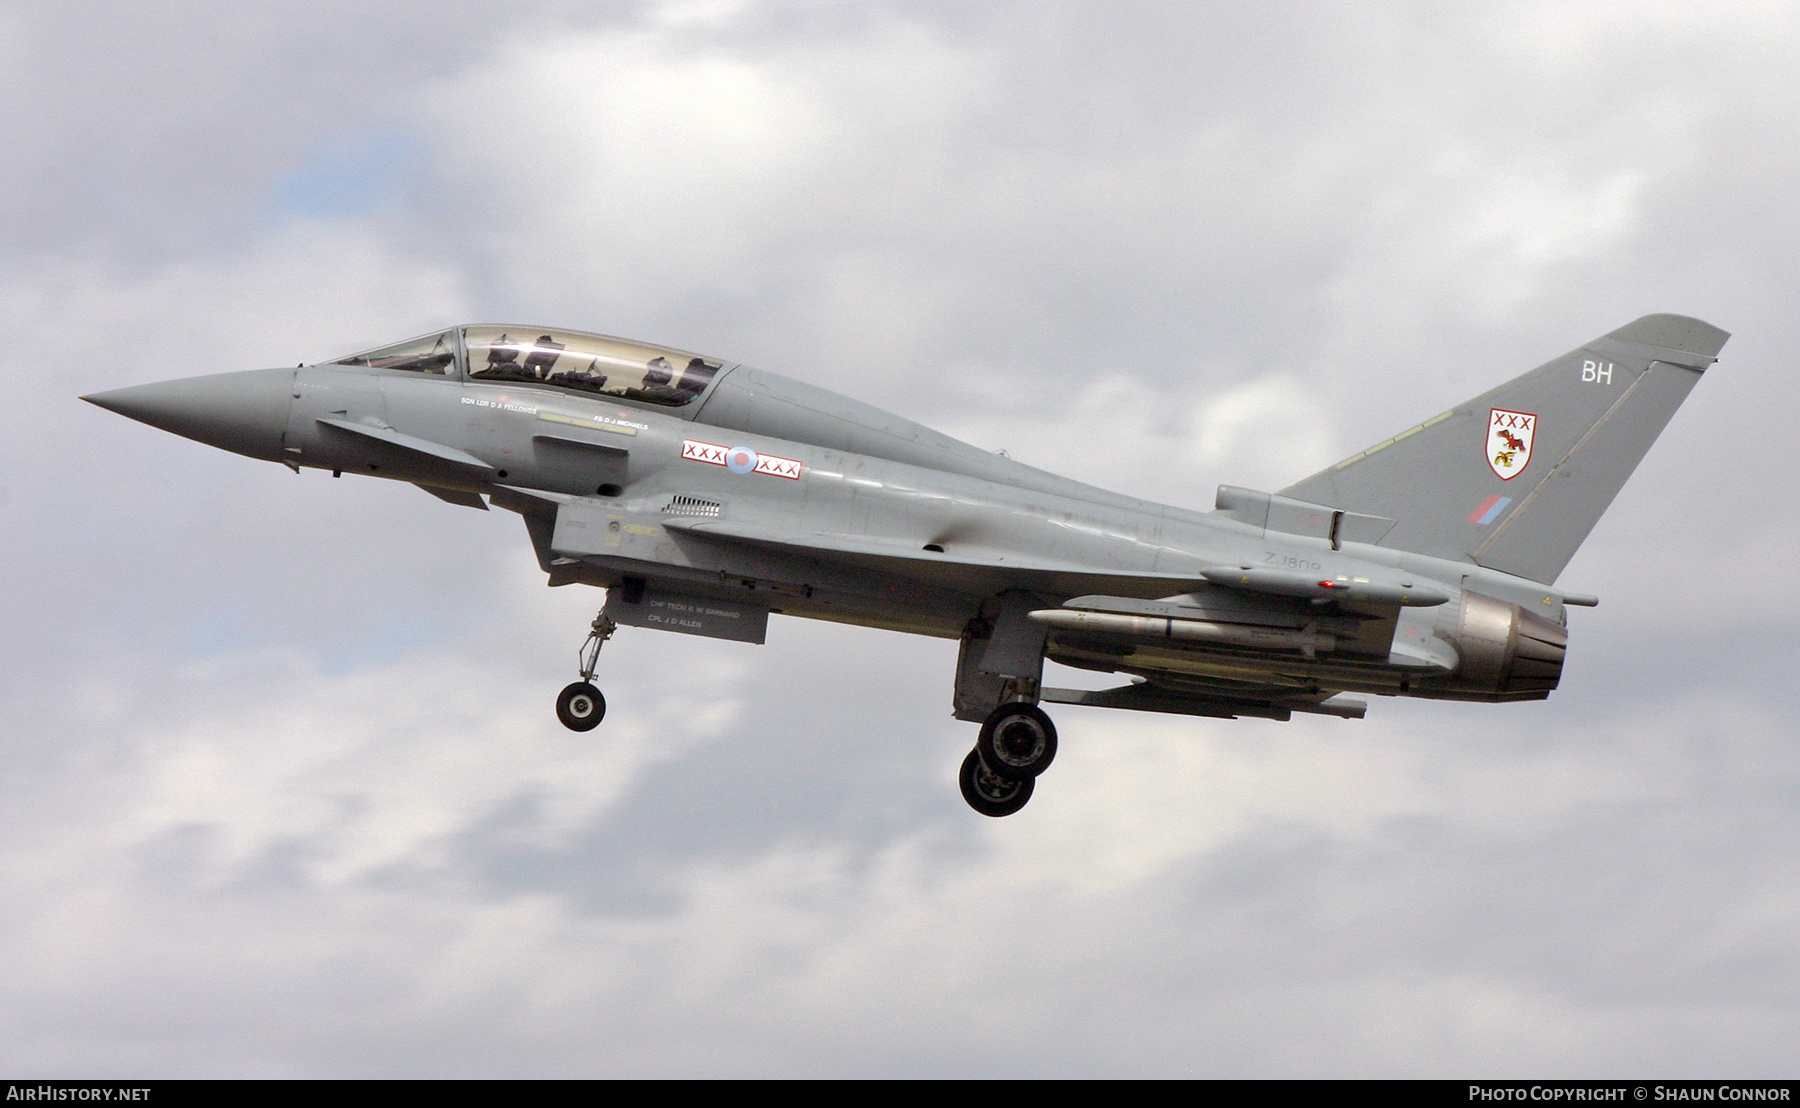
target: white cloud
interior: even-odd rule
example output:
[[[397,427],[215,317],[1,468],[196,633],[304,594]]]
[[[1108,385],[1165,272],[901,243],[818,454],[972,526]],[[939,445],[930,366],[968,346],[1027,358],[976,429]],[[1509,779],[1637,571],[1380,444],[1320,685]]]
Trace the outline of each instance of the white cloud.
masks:
[[[128,1058],[158,1009],[127,1010],[80,1033],[131,971],[174,1011],[237,1010],[236,1054],[190,1042],[158,1063],[181,1072],[270,1072],[294,1064],[337,1072],[549,1073],[1018,1072],[1457,1072],[1526,1062],[1555,1070],[1647,1063],[1638,1039],[1648,1011],[1687,1008],[1725,1035],[1778,1046],[1791,1017],[1711,1006],[1680,979],[1644,981],[1620,942],[1655,958],[1698,928],[1695,968],[1785,955],[1796,927],[1788,869],[1746,870],[1727,902],[1683,907],[1689,926],[1629,936],[1666,890],[1666,830],[1639,849],[1614,842],[1636,812],[1726,804],[1759,820],[1780,802],[1695,780],[1707,757],[1685,739],[1714,717],[1629,714],[1597,727],[1484,739],[1422,734],[1399,721],[1228,724],[1068,713],[1065,753],[1039,800],[1015,819],[960,826],[935,815],[861,850],[818,829],[746,838],[742,849],[684,855],[635,838],[607,814],[655,762],[674,770],[657,787],[694,779],[695,758],[759,741],[745,726],[794,690],[750,691],[751,676],[657,647],[611,666],[621,691],[600,738],[543,732],[541,706],[485,693],[512,670],[431,654],[381,671],[271,682],[267,667],[189,674],[167,722],[139,733],[135,752],[36,814],[50,825],[11,847],[4,870],[8,1009],[36,1006],[74,1059]],[[480,856],[500,846],[516,864],[652,867],[668,895],[656,908],[585,900],[553,885],[507,890],[482,877]],[[352,1026],[400,1028],[374,1058],[337,1057],[354,964],[382,967]],[[704,699],[682,708],[646,692],[645,679],[681,656]],[[1617,866],[1610,897],[1581,889],[1586,862],[1556,860],[1559,840]],[[233,998],[243,981],[284,999],[316,977],[329,991],[279,1013]],[[822,631],[789,644],[791,662],[842,648],[848,634]],[[444,1049],[466,1021],[479,1020],[490,1047],[462,1057]],[[1309,1059],[1291,1055],[1281,1028],[1321,1037]],[[1737,718],[1732,730],[1768,739],[1777,721]],[[1599,957],[1571,992],[1556,968]],[[1594,1003],[1594,989],[1641,993],[1634,1004]],[[951,759],[930,757],[927,773],[947,785]],[[1439,868],[1454,858],[1472,869],[1466,881]]]
[[[443,36],[304,13],[228,27],[233,65],[189,83],[178,51],[64,100],[14,74],[4,93],[31,135],[0,166],[41,217],[0,254],[0,321],[15,357],[5,374],[0,697],[0,1059],[60,1074],[1416,1074],[1770,1071],[1786,1063],[1795,1031],[1794,764],[1780,585],[1796,571],[1782,449],[1793,393],[1791,166],[1775,154],[1792,116],[1785,10],[1522,5],[1461,11],[1277,9],[1238,24],[1214,9],[1035,7],[967,13],[697,3],[522,25],[497,41],[486,13],[453,13]],[[454,510],[404,487],[260,467],[79,406],[75,392],[181,374],[316,359],[471,316],[529,315],[685,343],[795,371],[1070,476],[1199,508],[1219,481],[1275,488],[1642,311],[1731,309],[1740,334],[1576,566],[1608,606],[1580,614],[1566,687],[1545,705],[1373,704],[1369,721],[1220,722],[1062,710],[1063,754],[1024,813],[986,822],[961,807],[952,776],[972,734],[946,717],[953,644],[778,620],[762,649],[622,631],[601,660],[610,718],[591,736],[563,733],[548,711],[599,595],[543,588],[516,519]],[[436,171],[354,220],[240,222],[322,132],[366,133],[371,119],[398,120]],[[103,73],[125,47],[90,44],[14,17],[6,33],[47,72]],[[66,226],[84,226],[81,250],[44,250]]]
[[[691,295],[768,262],[768,253],[820,235],[881,221],[920,179],[942,171],[948,151],[930,149],[933,139],[979,89],[973,57],[945,44],[920,24],[888,20],[861,41],[768,45],[753,52],[693,36],[688,22],[566,38],[551,45],[515,43],[486,65],[448,79],[427,98],[452,178],[479,192],[499,215],[497,261],[520,294],[561,303],[570,284],[632,312],[668,295]]]

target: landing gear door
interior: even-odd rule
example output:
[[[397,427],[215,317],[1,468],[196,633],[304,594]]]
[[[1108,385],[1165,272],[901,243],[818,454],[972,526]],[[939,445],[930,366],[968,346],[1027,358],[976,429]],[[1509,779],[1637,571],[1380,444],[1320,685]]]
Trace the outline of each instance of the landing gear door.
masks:
[[[977,616],[966,627],[959,650],[953,705],[954,718],[969,721],[983,721],[1001,703],[1014,699],[1037,702],[1048,628],[1028,618],[1030,611],[1046,603],[1022,591],[1009,591],[986,601]]]
[[[1041,673],[1047,633],[1047,626],[1029,619],[1029,612],[1044,605],[1028,593],[1015,590],[1000,594],[998,611],[993,618],[993,631],[980,660],[980,672],[1027,681],[1035,688]]]
[[[722,600],[675,592],[649,584],[640,589],[620,587],[610,590],[603,614],[622,626],[646,627],[711,638],[763,644],[766,636],[768,609],[760,604],[738,600]]]

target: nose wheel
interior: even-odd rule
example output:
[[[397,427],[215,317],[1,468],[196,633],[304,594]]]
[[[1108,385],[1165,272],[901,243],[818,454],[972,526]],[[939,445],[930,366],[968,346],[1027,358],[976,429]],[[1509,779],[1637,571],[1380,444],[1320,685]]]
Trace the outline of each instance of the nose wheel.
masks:
[[[566,686],[558,696],[556,710],[559,721],[570,730],[581,732],[592,730],[602,722],[606,711],[605,697],[592,682],[601,648],[616,630],[616,624],[602,611],[593,621],[588,638],[578,652],[581,680]]]
[[[597,688],[586,680],[568,685],[559,695],[556,707],[557,716],[564,726],[574,731],[581,732],[592,730],[603,720],[606,709],[605,698]]]

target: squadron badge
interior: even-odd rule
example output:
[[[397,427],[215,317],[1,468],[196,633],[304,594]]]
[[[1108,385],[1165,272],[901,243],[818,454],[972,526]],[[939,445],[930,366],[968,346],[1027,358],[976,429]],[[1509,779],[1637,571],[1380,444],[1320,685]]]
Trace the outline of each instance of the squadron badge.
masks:
[[[1530,460],[1538,417],[1534,414],[1492,408],[1486,438],[1486,457],[1489,467],[1502,480],[1509,480],[1524,471]]]

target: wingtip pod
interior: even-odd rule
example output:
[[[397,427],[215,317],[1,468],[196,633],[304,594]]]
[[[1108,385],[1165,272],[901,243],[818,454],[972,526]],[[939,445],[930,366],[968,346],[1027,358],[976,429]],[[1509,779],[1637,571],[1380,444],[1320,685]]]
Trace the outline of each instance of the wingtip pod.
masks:
[[[1731,334],[1697,318],[1663,313],[1644,316],[1608,334],[1606,338],[1639,344],[1690,355],[1707,363],[1714,362]]]

